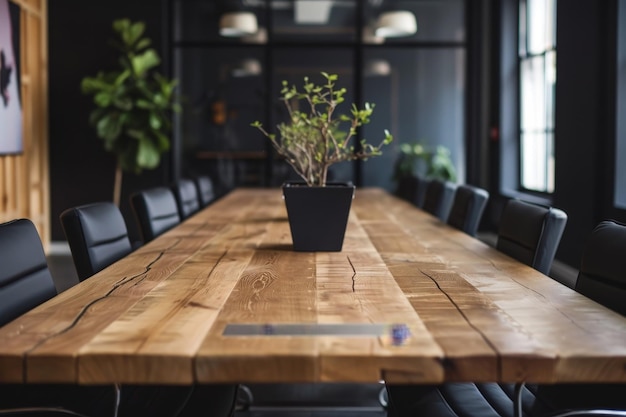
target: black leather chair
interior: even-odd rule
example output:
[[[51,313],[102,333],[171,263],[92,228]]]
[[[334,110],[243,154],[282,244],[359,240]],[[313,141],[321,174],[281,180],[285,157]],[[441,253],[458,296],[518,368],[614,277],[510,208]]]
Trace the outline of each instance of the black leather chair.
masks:
[[[414,202],[413,200],[414,205],[420,208],[423,208],[425,201],[426,192],[431,181],[430,179],[421,176],[417,176],[416,187],[414,197]]]
[[[394,192],[396,196],[404,200],[412,202],[415,200],[415,193],[417,182],[417,178],[412,175],[407,175],[401,177],[397,179],[397,186]]]
[[[584,251],[576,283],[575,290],[600,303],[626,316],[626,225],[613,221],[603,221],[594,229],[589,238]]]
[[[0,327],[53,297],[57,294],[39,235],[33,223],[27,219],[20,219],[0,224]],[[0,415],[31,415],[35,416],[62,415],[79,415],[75,413],[87,413],[92,416],[103,415],[110,415],[114,404],[114,390],[109,388],[56,384],[52,385],[40,384],[31,385],[15,384],[0,384]]]
[[[56,295],[56,290],[47,263],[41,240],[33,223],[27,219],[20,219],[0,224],[0,327],[22,314]]]
[[[412,176],[405,176],[398,179],[398,185],[395,194],[399,197],[412,203],[419,208],[423,207],[427,188],[430,181],[423,177],[410,175]]]
[[[180,223],[181,219],[179,213],[175,197],[171,190],[165,187],[157,187],[132,194],[130,198],[131,207],[138,225],[142,238],[144,244],[149,242],[161,234]]]
[[[446,222],[453,202],[456,188],[456,184],[448,181],[444,181],[433,179],[428,183],[425,194],[423,208],[426,211],[438,217],[441,221]]]
[[[213,183],[209,176],[198,176],[194,178],[194,182],[196,186],[198,194],[198,199],[202,208],[207,206],[213,202],[216,199]]]
[[[530,203],[519,200],[513,199],[508,201],[503,211],[500,222],[496,247],[497,249],[547,275],[550,270],[558,246],[567,222],[567,215],[561,210],[554,208]]]
[[[471,236],[475,236],[484,210],[487,204],[489,198],[489,194],[486,190],[476,187],[468,185],[459,185],[456,190],[454,200],[447,221],[448,224],[463,231]]]
[[[117,206],[108,202],[101,202],[76,207],[65,210],[60,216],[61,223],[72,254],[73,260],[80,282],[88,278],[133,251],[123,216]]]
[[[172,184],[171,188],[175,197],[181,221],[196,213],[200,209],[200,205],[197,188],[193,181],[189,179],[182,179]]]

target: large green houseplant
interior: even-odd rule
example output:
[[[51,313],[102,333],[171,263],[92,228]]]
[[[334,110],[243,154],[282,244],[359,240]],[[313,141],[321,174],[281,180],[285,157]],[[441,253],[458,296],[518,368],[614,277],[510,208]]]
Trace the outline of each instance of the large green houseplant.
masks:
[[[365,103],[363,110],[352,104],[350,115],[336,114],[337,106],[345,101],[346,89],[334,87],[339,76],[322,72],[325,82],[319,85],[305,77],[302,89],[283,81],[280,99],[287,108],[289,120],[278,125],[279,135],[267,132],[259,121],[251,124],[268,137],[279,155],[283,157],[303,180],[302,184],[284,184],[283,189],[294,249],[302,251],[341,251],[354,188],[352,184],[337,185],[327,183],[329,166],[340,162],[360,159],[364,160],[382,154],[382,148],[394,139],[386,129],[383,139],[375,146],[363,139],[357,148],[353,143],[359,127],[370,122],[374,108],[373,104]]]
[[[177,82],[161,75],[155,69],[160,63],[160,55],[151,47],[151,40],[144,36],[145,26],[144,22],[132,22],[128,19],[121,19],[113,21],[113,29],[116,35],[113,45],[120,53],[118,70],[100,72],[94,77],[85,77],[82,81],[81,88],[84,93],[93,96],[93,101],[96,107],[90,114],[90,123],[95,127],[98,137],[103,140],[105,150],[115,153],[116,167],[113,201],[119,205],[121,191],[122,171],[139,173],[144,169],[153,169],[159,166],[162,154],[170,149],[169,133],[171,128],[171,111],[180,111],[180,106],[176,101],[174,93]]]

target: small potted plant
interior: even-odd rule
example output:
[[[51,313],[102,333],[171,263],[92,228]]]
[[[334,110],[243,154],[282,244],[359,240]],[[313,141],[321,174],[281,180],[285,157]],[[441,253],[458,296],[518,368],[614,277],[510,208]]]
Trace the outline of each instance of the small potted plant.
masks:
[[[456,171],[450,156],[450,150],[443,145],[439,145],[434,148],[425,146],[419,143],[403,143],[400,147],[400,155],[394,167],[394,180],[398,181],[406,177],[414,175],[418,171],[427,178],[433,178],[445,181],[456,181]],[[417,166],[422,162],[421,166]]]
[[[302,89],[283,81],[280,99],[285,105],[288,112],[289,120],[278,125],[279,135],[268,133],[258,121],[251,124],[268,137],[279,155],[285,159],[302,179],[302,183],[287,183],[282,186],[290,224],[294,250],[301,251],[341,251],[354,189],[352,184],[327,183],[329,166],[340,162],[360,159],[364,160],[382,154],[381,148],[392,141],[392,135],[386,130],[383,138],[378,145],[371,145],[364,138],[357,149],[353,142],[358,128],[369,122],[374,109],[374,104],[365,103],[363,110],[352,104],[350,115],[336,113],[337,106],[343,102],[346,88],[334,88],[339,76],[322,72],[325,82],[319,86],[305,77]],[[303,110],[298,107],[304,101]]]

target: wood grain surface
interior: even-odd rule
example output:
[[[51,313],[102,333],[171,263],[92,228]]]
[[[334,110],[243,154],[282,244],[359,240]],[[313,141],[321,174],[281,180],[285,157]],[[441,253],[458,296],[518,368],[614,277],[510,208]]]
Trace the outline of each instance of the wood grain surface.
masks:
[[[0,329],[0,382],[159,383],[186,384],[201,382],[386,382],[438,383],[443,381],[626,382],[626,319],[530,268],[379,189],[357,189],[342,252],[294,253],[280,189],[239,189],[123,259]],[[381,324],[390,330],[381,335],[223,335],[226,326],[234,324],[369,324]],[[405,325],[410,331],[408,339],[399,344],[390,336],[393,325]]]

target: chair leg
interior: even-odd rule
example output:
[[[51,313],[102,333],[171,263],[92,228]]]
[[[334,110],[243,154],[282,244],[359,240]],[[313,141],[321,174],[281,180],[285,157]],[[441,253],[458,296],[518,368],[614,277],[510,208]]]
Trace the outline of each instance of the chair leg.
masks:
[[[20,407],[0,410],[0,416],[9,415],[14,415],[27,414],[29,415],[41,413],[54,413],[78,417],[89,417],[89,416],[61,407],[56,407]],[[121,399],[121,389],[119,384],[115,384],[114,389],[115,394],[113,412],[112,417],[118,417],[119,408]]]
[[[0,416],[8,415],[13,416],[23,414],[31,415],[41,413],[57,413],[62,415],[66,415],[78,417],[90,417],[76,412],[59,407],[19,407],[21,408],[16,408],[0,410]]]
[[[115,384],[114,387],[115,396],[114,403],[113,417],[118,417],[120,403],[121,401],[121,387],[119,384]]]
[[[254,400],[253,394],[249,387],[242,384],[237,387],[237,393],[235,409],[238,411],[245,411],[249,409]]]
[[[389,402],[388,398],[388,394],[385,386],[383,386],[383,387],[379,392],[378,399],[381,406],[385,409],[387,409]]]
[[[591,417],[589,416],[598,417],[626,417],[626,411],[615,410],[595,409],[589,409],[587,410],[573,410],[557,413],[559,414],[550,414],[549,417]]]
[[[601,409],[584,409],[580,410],[571,410],[549,414],[547,417],[621,417],[626,417],[626,411]],[[525,384],[524,382],[520,383],[516,383],[515,388],[514,415],[516,417],[523,417],[522,404],[522,395]]]

